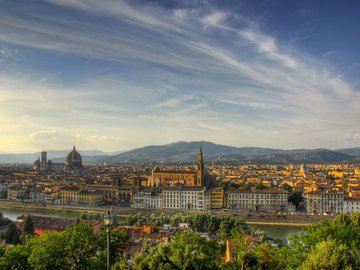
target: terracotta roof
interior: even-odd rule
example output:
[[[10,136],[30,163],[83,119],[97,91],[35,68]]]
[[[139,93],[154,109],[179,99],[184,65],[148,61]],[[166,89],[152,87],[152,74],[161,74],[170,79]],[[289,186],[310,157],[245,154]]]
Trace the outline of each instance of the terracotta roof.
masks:
[[[47,228],[64,230],[72,226],[76,223],[76,219],[68,219],[64,218],[52,217],[38,216],[30,215],[32,222],[33,220],[34,228],[39,228],[43,229]],[[28,215],[23,215],[17,218],[17,222],[21,222],[25,220],[30,216]]]
[[[71,219],[55,217],[50,217],[40,216],[30,215],[34,225],[34,228],[43,229],[49,229],[64,230],[72,226],[76,223],[77,219]],[[81,222],[87,223],[93,226],[100,225],[101,221],[93,220],[81,220]],[[21,223],[27,219],[29,215],[22,215],[17,218],[17,223]]]
[[[164,173],[165,175],[165,173],[176,174],[194,174],[198,173],[194,170],[163,170],[159,169],[159,170],[153,172],[157,173],[161,173],[160,174]]]

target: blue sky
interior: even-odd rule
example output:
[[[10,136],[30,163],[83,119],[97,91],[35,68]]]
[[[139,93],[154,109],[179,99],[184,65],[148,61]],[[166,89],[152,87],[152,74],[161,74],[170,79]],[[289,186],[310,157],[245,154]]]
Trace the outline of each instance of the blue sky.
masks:
[[[296,148],[340,148],[360,146],[360,32],[360,5],[358,1],[189,1],[51,0],[36,1],[18,0],[0,0],[0,152],[19,152],[69,148],[75,143],[79,149],[98,149],[106,151],[126,150],[151,144],[162,144],[182,140],[204,140],[236,146],[255,146],[291,149]]]

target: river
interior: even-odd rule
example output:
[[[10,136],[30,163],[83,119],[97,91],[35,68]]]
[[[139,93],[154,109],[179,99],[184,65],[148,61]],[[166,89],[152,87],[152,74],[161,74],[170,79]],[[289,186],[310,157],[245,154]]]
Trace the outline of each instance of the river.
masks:
[[[57,211],[39,210],[33,210],[13,209],[4,209],[0,208],[0,212],[2,212],[4,217],[8,218],[13,221],[16,221],[18,216],[19,217],[23,214],[37,215],[42,216],[54,217],[71,218],[75,218],[75,219],[79,217],[79,213],[73,212],[61,212]]]
[[[255,224],[250,224],[250,226],[265,232],[267,236],[271,237],[272,238],[278,238],[283,240],[287,240],[292,234],[296,234],[300,232],[302,228],[297,226],[287,226],[281,225]]]
[[[8,218],[11,220],[16,221],[17,217],[21,216],[23,214],[39,215],[52,217],[73,218],[78,218],[80,213],[70,212],[51,211],[47,210],[34,210],[12,209],[4,209],[0,208],[0,212],[2,212],[4,217]],[[283,240],[287,240],[290,235],[301,232],[301,227],[291,226],[272,225],[262,224],[257,224],[255,225],[249,225],[255,228],[261,230],[265,232],[267,236],[274,238],[278,238]]]

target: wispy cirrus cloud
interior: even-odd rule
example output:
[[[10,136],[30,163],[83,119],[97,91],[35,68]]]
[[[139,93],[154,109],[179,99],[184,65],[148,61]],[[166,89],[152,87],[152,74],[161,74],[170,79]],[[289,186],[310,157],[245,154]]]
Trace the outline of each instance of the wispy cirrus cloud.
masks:
[[[21,51],[18,49],[13,49],[6,46],[0,46],[0,62],[3,62],[7,60],[16,58],[17,56],[21,54]]]
[[[329,144],[350,144],[350,138],[339,139],[342,133],[357,134],[356,123],[360,123],[359,94],[356,88],[333,68],[298,48],[293,48],[273,35],[261,31],[261,26],[245,16],[209,3],[205,6],[186,3],[170,7],[157,2],[74,0],[46,0],[34,6],[35,11],[46,10],[29,14],[25,6],[0,10],[0,42],[25,48],[36,57],[45,52],[61,62],[60,76],[54,71],[44,72],[48,68],[53,68],[48,62],[39,68],[40,77],[47,77],[46,81],[32,79],[37,75],[23,76],[26,65],[11,72],[0,72],[0,110],[4,116],[0,120],[4,124],[9,117],[19,117],[34,130],[59,130],[58,126],[63,124],[70,134],[79,134],[79,129],[86,130],[89,135],[99,138],[113,132],[115,137],[128,136],[122,142],[132,146],[134,137],[138,139],[140,145],[167,142],[177,139],[213,139],[221,143],[281,147],[303,147],[308,140],[315,143],[308,147],[323,147]],[[72,83],[67,81],[67,69],[74,64],[65,60],[74,57],[85,62],[74,72],[91,67],[91,71],[77,76]],[[157,131],[146,139],[138,137],[142,130],[150,129],[153,124],[149,119],[156,121]],[[19,126],[12,126],[11,131],[26,134]],[[101,128],[104,134],[92,132]],[[294,142],[294,137],[302,137]]]

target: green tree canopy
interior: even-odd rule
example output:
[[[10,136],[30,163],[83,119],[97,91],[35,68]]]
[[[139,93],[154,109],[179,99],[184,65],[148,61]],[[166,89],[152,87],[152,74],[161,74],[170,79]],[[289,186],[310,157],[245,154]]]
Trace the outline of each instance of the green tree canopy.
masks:
[[[289,184],[285,183],[282,185],[282,188],[290,193],[293,189]]]
[[[290,192],[288,196],[288,201],[293,203],[295,205],[296,209],[298,209],[301,202],[305,201],[304,200],[303,196],[301,191],[297,190],[294,190]]]
[[[161,245],[152,248],[146,247],[144,253],[135,257],[133,269],[201,269],[220,269],[222,261],[221,257],[223,253],[222,247],[215,241],[210,241],[203,238],[198,234],[194,232],[185,232],[176,235],[171,243],[166,245]]]
[[[344,244],[340,244],[333,240],[328,240],[317,243],[315,247],[311,251],[308,256],[306,260],[301,267],[301,269],[308,270],[315,270],[319,269],[328,270],[342,270],[359,269],[360,265],[360,258],[356,258],[350,249]]]

